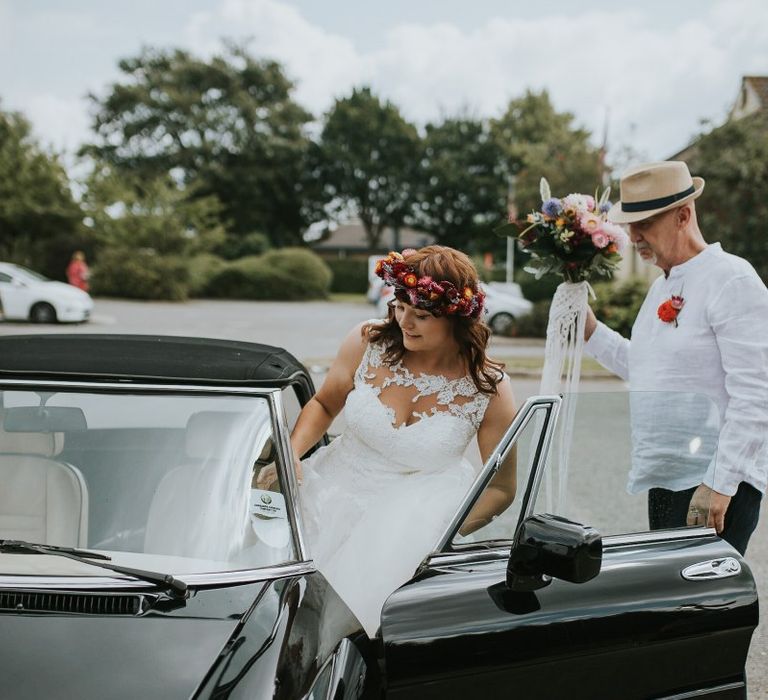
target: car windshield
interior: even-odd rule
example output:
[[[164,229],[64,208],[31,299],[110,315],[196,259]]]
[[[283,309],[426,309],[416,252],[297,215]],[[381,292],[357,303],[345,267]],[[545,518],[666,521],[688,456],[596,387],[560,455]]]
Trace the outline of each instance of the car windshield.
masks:
[[[227,396],[207,394],[120,392],[35,391],[16,389],[0,391],[0,473],[4,482],[0,497],[0,538],[88,549],[108,555],[115,564],[175,574],[215,572],[257,568],[295,561],[293,533],[279,479],[266,491],[254,487],[260,470],[277,467],[278,451],[275,446],[269,401],[263,396]],[[0,553],[0,575],[104,575],[104,571],[63,557]]]
[[[49,281],[49,279],[44,276],[25,267],[18,265],[14,265],[14,271],[19,274],[19,276],[28,278],[29,279],[37,281]]]

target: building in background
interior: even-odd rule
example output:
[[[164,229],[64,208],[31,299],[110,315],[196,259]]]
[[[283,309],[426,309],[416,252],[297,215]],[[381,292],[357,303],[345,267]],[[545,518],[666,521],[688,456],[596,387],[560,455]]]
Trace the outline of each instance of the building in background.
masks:
[[[314,242],[310,242],[311,249],[319,255],[325,258],[362,258],[374,254],[385,254],[392,250],[401,250],[407,248],[419,248],[434,244],[436,240],[432,234],[406,227],[400,228],[397,232],[389,227],[385,228],[382,234],[379,246],[373,249],[369,248],[365,230],[361,222],[354,220],[348,223],[339,225],[325,234]]]

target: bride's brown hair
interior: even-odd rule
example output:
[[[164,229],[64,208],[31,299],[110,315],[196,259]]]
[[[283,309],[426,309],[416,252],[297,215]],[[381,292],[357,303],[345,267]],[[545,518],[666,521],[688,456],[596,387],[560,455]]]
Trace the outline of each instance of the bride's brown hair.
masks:
[[[469,374],[478,391],[485,394],[495,394],[497,385],[503,377],[503,365],[488,358],[485,352],[491,331],[482,319],[452,315],[446,317],[451,321],[452,331]],[[419,277],[428,276],[438,282],[445,281],[451,282],[458,290],[468,286],[476,290],[478,283],[477,271],[468,256],[450,247],[432,245],[404,254],[405,263],[414,268]],[[405,353],[401,328],[395,319],[394,310],[390,308],[386,321],[382,324],[371,325],[366,328],[370,342],[384,344],[384,360],[391,365],[400,361]]]

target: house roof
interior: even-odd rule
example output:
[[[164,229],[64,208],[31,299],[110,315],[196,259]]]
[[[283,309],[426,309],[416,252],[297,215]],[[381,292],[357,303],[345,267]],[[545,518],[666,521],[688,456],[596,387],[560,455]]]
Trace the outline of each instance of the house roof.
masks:
[[[751,86],[760,100],[761,104],[764,109],[768,109],[768,76],[744,76],[743,80]]]
[[[366,252],[369,248],[363,224],[356,222],[339,225],[328,237],[311,245],[316,250],[324,251],[333,250],[340,250]],[[390,250],[396,247],[403,248],[411,247],[418,248],[435,243],[435,238],[432,234],[407,227],[399,228],[399,244],[395,245],[395,237],[393,228],[387,227],[383,231],[377,251],[383,251]]]

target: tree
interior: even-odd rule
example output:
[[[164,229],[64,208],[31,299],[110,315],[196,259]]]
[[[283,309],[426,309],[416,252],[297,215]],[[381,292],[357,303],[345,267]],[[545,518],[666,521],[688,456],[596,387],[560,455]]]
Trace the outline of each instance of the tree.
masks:
[[[336,101],[326,118],[317,152],[316,176],[324,183],[324,199],[332,216],[353,211],[362,220],[370,250],[377,248],[384,228],[402,226],[412,208],[417,170],[420,152],[420,141],[416,128],[405,120],[395,105],[389,102],[383,102],[366,87],[354,89],[350,96]]]
[[[145,249],[159,255],[174,255],[186,257],[209,251],[222,242],[225,234],[220,222],[220,205],[214,196],[203,197],[191,196],[168,176],[159,176],[148,179],[118,171],[108,164],[98,162],[89,177],[82,205],[98,249],[121,249],[129,256],[132,250]]]
[[[592,193],[601,183],[600,151],[589,143],[590,132],[574,126],[574,116],[569,112],[558,113],[552,104],[547,91],[539,93],[529,91],[522,97],[511,101],[504,115],[492,123],[492,133],[505,157],[508,174],[515,177],[515,202],[520,213],[540,208],[539,183],[542,176],[547,178],[554,193],[560,197],[572,192]]]
[[[63,278],[66,265],[73,250],[87,246],[87,238],[82,227],[82,213],[70,190],[68,177],[57,157],[42,150],[32,138],[29,122],[20,114],[0,111],[0,258],[26,265],[53,277]]]
[[[462,249],[487,250],[503,248],[503,242],[491,232],[506,210],[507,187],[501,150],[491,136],[487,123],[469,118],[449,118],[438,124],[428,124],[426,128],[419,180],[419,195],[415,210],[415,223],[421,228],[435,235],[439,243]]]
[[[96,108],[93,126],[98,139],[82,151],[122,170],[150,179],[171,174],[200,197],[215,195],[221,203],[223,219],[230,234],[241,235],[263,230],[277,246],[300,241],[305,224],[299,183],[309,142],[304,129],[311,116],[290,97],[294,88],[277,62],[254,60],[244,48],[229,43],[222,54],[205,61],[181,50],[145,50],[137,57],[119,61],[123,80],[112,85],[105,98],[90,97]]]
[[[705,179],[706,185],[703,193],[697,203],[697,213],[701,229],[708,240],[719,240],[728,252],[744,257],[751,262],[764,282],[768,283],[768,238],[765,233],[768,216],[768,114],[757,113],[749,117],[727,123],[702,136],[696,145],[690,164],[691,171]]]

